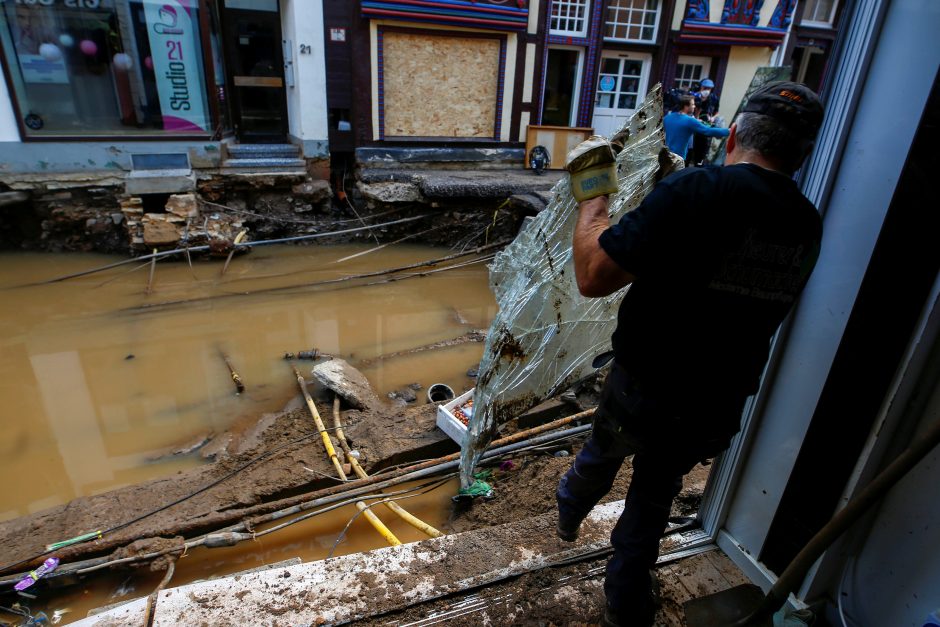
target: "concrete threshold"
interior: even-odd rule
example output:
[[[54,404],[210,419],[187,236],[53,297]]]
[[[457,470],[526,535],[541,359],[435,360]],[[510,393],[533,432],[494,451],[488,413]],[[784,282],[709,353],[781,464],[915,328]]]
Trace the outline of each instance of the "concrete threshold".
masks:
[[[325,560],[200,582],[162,591],[158,597],[152,625],[169,627],[182,624],[241,625],[306,625],[339,624],[401,609],[457,592],[494,583],[557,562],[573,559],[609,547],[609,536],[623,508],[622,500],[596,507],[582,525],[579,539],[573,543],[562,542],[555,534],[556,514],[552,513],[487,528]],[[146,597],[73,623],[81,626],[140,625],[145,623]]]

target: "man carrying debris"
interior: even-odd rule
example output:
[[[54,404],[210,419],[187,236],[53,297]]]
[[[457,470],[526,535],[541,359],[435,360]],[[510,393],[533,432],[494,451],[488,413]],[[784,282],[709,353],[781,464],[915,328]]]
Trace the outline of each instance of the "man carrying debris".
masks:
[[[594,420],[594,432],[557,488],[559,538],[574,541],[580,524],[594,505],[608,492],[626,456],[633,455],[633,474],[622,514],[611,536],[614,552],[607,568],[605,625],[651,625],[655,612],[650,577],[673,500],[681,488],[682,477],[698,463],[724,450],[737,430],[745,399],[755,392],[769,349],[769,341],[807,281],[818,254],[822,228],[819,215],[791,178],[811,150],[824,113],[816,94],[798,83],[774,82],[755,92],[729,132],[726,165],[684,170],[664,178],[642,202],[615,225],[608,224],[608,195],[618,191],[615,159],[621,145],[595,135],[569,153],[566,166],[579,213],[573,240],[575,275],[581,294],[600,298],[631,284],[619,308],[617,328],[612,337],[614,358]]]

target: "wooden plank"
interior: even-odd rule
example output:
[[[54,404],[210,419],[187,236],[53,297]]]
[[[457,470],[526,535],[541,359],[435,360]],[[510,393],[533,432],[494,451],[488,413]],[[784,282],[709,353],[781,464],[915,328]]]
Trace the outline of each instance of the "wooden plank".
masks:
[[[708,559],[707,553],[697,555],[683,562],[683,572],[680,576],[682,583],[695,598],[721,591],[730,587],[725,578]]]
[[[705,554],[708,560],[719,572],[725,580],[728,588],[743,584],[752,583],[743,573],[728,557],[724,552],[717,550]]]

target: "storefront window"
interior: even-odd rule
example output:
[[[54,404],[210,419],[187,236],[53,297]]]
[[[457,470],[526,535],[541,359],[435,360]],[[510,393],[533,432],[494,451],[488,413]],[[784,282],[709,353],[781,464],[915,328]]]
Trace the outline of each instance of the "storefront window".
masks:
[[[0,0],[0,39],[23,126],[28,137],[92,135],[205,134],[212,131],[207,95],[197,1],[193,0]]]

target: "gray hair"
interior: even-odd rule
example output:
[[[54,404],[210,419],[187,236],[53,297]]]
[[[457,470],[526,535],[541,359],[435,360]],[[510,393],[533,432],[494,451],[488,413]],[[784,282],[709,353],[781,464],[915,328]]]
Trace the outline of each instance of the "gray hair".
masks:
[[[806,138],[777,119],[758,113],[740,113],[735,121],[737,126],[736,137],[737,144],[743,149],[756,151],[762,155],[775,161],[789,172],[795,172],[812,149],[815,140]]]

